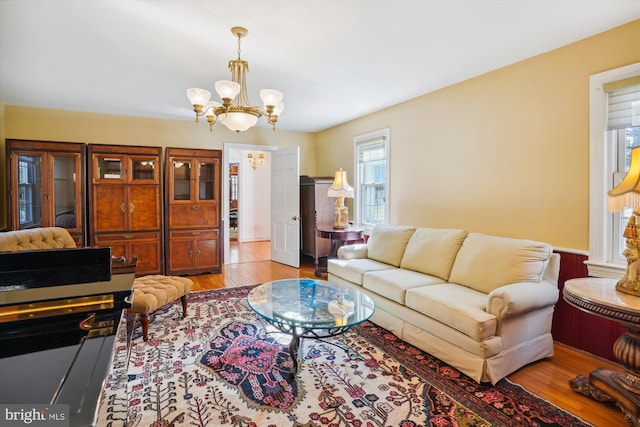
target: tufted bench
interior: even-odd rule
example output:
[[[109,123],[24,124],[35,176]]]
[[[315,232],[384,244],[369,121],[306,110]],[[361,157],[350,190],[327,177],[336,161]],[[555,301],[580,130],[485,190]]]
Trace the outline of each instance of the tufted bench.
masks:
[[[148,337],[149,319],[148,315],[159,308],[180,298],[182,303],[183,319],[187,314],[187,296],[193,286],[193,281],[187,278],[176,276],[152,275],[135,278],[133,284],[133,298],[132,307],[126,310],[131,314],[139,314],[139,318],[142,326],[143,334],[143,340],[147,341]]]

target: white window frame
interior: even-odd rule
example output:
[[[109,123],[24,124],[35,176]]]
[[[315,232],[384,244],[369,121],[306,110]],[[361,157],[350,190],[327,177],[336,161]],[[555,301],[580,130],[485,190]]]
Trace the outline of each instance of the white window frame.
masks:
[[[373,229],[370,225],[363,224],[362,219],[362,213],[360,207],[360,183],[361,179],[358,166],[359,148],[360,147],[369,143],[377,142],[382,138],[384,142],[386,175],[385,190],[385,196],[383,221],[384,225],[389,223],[390,189],[390,130],[387,128],[354,137],[354,203],[354,209],[355,211],[354,220],[357,226],[363,228],[365,234],[370,234]]]
[[[607,202],[606,193],[613,187],[611,178],[616,169],[617,161],[615,157],[615,144],[608,143],[607,120],[607,95],[604,89],[604,84],[640,75],[640,62],[619,68],[590,76],[590,184],[589,257],[586,263],[588,268],[589,276],[598,277],[619,278],[623,276],[627,266],[622,263],[616,263],[613,251],[618,249],[618,245],[614,240],[614,214],[607,211]]]

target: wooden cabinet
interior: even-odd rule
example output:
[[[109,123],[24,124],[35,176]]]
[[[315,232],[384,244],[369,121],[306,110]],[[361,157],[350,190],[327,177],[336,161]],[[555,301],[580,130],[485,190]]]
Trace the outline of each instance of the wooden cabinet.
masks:
[[[221,261],[222,257],[220,240],[221,150],[167,148],[165,169],[167,193],[166,202],[167,222],[165,242],[167,242],[165,267],[168,274],[196,274],[206,272],[217,273],[221,271]]]
[[[326,257],[330,254],[331,246],[331,241],[317,236],[316,232],[317,226],[324,226],[332,228],[334,221],[334,211],[335,199],[329,198],[326,193],[333,182],[333,177],[318,177],[300,176],[300,207],[301,239],[301,252],[306,255],[311,256],[316,264],[316,270],[320,258]]]
[[[89,195],[90,235],[91,244],[98,246],[111,246],[113,256],[124,256],[128,259],[134,257],[138,259],[136,275],[163,274],[162,218],[161,159],[162,147],[122,146],[91,144],[88,147],[90,187]]]
[[[68,229],[77,246],[81,247],[86,245],[85,194],[85,174],[86,144],[80,143],[17,140],[6,140],[6,148],[8,165],[7,170],[8,189],[7,194],[7,221],[9,229],[16,230],[43,227],[58,226]]]

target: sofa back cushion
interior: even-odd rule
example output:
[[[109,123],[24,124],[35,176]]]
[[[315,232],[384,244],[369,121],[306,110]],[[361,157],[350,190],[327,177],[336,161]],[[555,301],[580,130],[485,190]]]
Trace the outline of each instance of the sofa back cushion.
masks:
[[[9,231],[4,233],[0,233],[0,252],[11,252],[27,250],[37,250],[67,248],[76,248],[75,242],[67,230],[63,228],[55,227],[44,227],[42,228],[36,228],[21,230]]]
[[[406,247],[401,263],[401,268],[416,271],[448,280],[453,265],[457,254],[467,234],[466,230],[418,228],[413,234]]]
[[[367,242],[368,258],[398,267],[399,267],[407,244],[416,229],[415,227],[401,226],[377,225],[374,229]]]
[[[485,235],[478,233],[469,233],[458,253],[449,278],[450,282],[460,284],[485,293],[489,293],[494,289],[511,283],[524,282],[540,282],[542,278],[552,252],[551,246],[540,242]]]

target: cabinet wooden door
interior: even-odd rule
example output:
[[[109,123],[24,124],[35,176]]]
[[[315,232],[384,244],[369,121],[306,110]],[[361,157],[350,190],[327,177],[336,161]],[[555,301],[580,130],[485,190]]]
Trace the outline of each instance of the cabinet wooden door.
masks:
[[[7,181],[8,185],[7,200],[7,215],[9,227],[14,230],[42,227],[60,226],[67,229],[79,247],[85,245],[85,164],[85,144],[41,141],[7,140]]]
[[[166,201],[167,222],[168,226],[166,231],[167,253],[166,271],[170,274],[194,274],[204,272],[219,272],[222,256],[219,243],[221,178],[221,150],[207,150],[172,148],[167,148],[165,169],[167,194]]]
[[[112,256],[119,257],[124,257],[128,260],[135,258],[138,260],[136,271],[136,275],[157,274],[162,270],[162,252],[161,247],[160,232],[147,232],[145,233],[126,233],[98,234],[95,240],[95,244],[102,247],[107,246],[111,247]]]
[[[126,201],[127,205],[127,216],[128,230],[137,231],[157,229],[161,228],[161,218],[159,214],[161,207],[159,187],[155,185],[129,185]]]
[[[92,210],[92,225],[93,233],[99,233],[121,231],[127,231],[127,225],[128,211],[127,204],[126,187],[123,185],[93,185],[93,198],[96,202],[96,208]]]
[[[209,231],[175,231],[171,233],[169,240],[169,264],[168,268],[173,274],[207,270],[220,267],[219,244],[219,236],[217,230]]]

